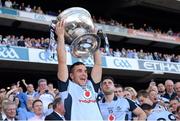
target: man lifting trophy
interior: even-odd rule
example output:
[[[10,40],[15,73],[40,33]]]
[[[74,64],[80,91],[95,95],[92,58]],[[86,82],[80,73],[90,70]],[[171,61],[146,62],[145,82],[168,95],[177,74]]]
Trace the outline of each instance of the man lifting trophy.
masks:
[[[58,60],[58,74],[57,72],[58,80],[58,88],[61,93],[60,93],[64,103],[65,111],[65,120],[89,120],[93,121],[94,120],[101,121],[103,120],[96,101],[98,90],[99,90],[102,73],[101,60],[101,54],[99,50],[100,43],[100,39],[95,32],[95,28],[90,15],[88,11],[82,8],[78,7],[73,7],[63,11],[57,18],[57,21],[52,25],[54,29],[51,29],[52,33],[56,33],[57,50]],[[93,55],[94,63],[90,74],[91,78],[88,78],[88,72],[86,66],[81,62],[77,62],[72,65],[68,71],[66,52],[65,47],[65,43],[70,45],[71,53],[74,57],[79,58],[85,58]],[[51,37],[53,38],[55,34],[52,34]]]

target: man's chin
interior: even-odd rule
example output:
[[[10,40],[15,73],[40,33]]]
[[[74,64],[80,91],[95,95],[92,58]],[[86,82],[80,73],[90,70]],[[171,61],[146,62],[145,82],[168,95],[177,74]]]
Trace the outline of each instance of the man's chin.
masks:
[[[104,92],[105,95],[109,95],[113,94],[113,91],[108,91]]]

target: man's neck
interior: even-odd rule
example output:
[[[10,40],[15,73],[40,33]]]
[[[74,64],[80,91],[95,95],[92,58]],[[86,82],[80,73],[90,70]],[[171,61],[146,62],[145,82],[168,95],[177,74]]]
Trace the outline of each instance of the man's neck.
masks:
[[[115,95],[114,94],[113,92],[112,94],[106,95],[105,96],[105,101],[107,102],[111,102],[113,99]]]
[[[8,121],[14,121],[14,118],[7,118]]]
[[[63,113],[57,110],[54,110],[56,113],[62,116],[63,116]]]
[[[167,94],[172,95],[173,93],[173,91],[167,91]]]

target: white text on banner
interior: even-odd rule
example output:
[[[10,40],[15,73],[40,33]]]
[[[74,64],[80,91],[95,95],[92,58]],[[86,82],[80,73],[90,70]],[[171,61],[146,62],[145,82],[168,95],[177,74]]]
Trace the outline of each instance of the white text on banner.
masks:
[[[124,58],[114,57],[110,57],[106,56],[107,69],[108,68],[120,69],[129,70],[139,70],[138,65],[138,63],[136,59],[130,59]]]
[[[58,63],[57,60],[57,53],[52,53],[51,51],[39,49],[31,49],[30,47],[29,52],[29,60],[30,62],[45,63],[57,64]],[[72,63],[72,61],[70,53],[67,53],[67,65],[71,65]]]

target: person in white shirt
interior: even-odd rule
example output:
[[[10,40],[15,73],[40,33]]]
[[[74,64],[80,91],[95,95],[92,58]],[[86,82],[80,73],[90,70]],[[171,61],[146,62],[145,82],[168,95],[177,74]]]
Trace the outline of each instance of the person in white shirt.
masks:
[[[141,107],[145,112],[147,115],[147,120],[145,121],[176,121],[176,119],[174,115],[170,112],[165,110],[161,110],[153,109],[153,106],[149,104],[145,103],[141,105]]]
[[[34,97],[36,98],[34,99],[40,99],[42,101],[43,105],[43,112],[46,113],[47,113],[48,109],[48,105],[54,101],[54,95],[49,92],[51,91],[48,91],[47,80],[45,79],[39,79],[38,81],[38,85],[39,91],[37,92],[36,93]]]
[[[10,8],[12,8],[12,4],[11,0],[6,0],[5,3],[5,7]]]
[[[115,96],[114,92],[115,88],[114,83],[114,79],[111,77],[104,77],[103,81],[101,83],[102,93],[103,91],[104,95],[103,99],[98,102],[99,103],[99,107],[102,114],[104,120],[112,121],[119,120],[129,120],[128,114],[130,110],[132,112],[137,116],[138,121],[139,120],[144,121],[146,119],[146,115],[144,111],[131,100],[127,98],[119,97]]]

